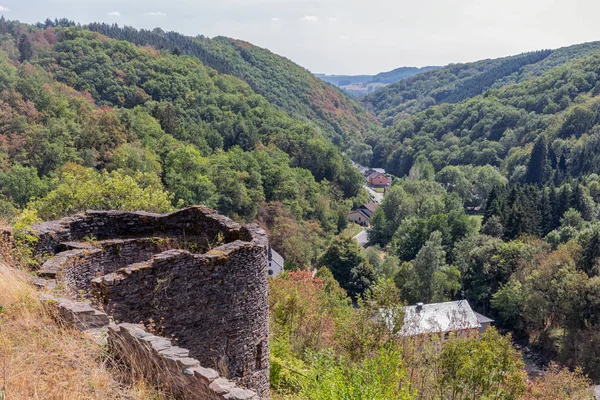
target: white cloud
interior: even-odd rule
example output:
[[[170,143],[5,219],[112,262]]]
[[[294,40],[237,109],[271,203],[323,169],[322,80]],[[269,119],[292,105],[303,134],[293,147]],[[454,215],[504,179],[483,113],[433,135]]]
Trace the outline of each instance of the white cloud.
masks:
[[[305,16],[299,19],[303,20],[301,21],[312,22],[318,22],[318,17],[314,16]]]
[[[11,10],[9,8],[4,6],[0,6],[0,12],[7,12]]]
[[[162,12],[148,12],[148,15],[153,16],[158,16],[162,17],[167,16],[167,14]]]
[[[112,11],[114,12],[109,12],[108,15],[111,16],[117,17],[121,16],[121,13],[118,11]]]
[[[281,18],[278,17],[274,17],[270,19],[272,20],[270,21],[277,22],[281,21]]]
[[[328,21],[334,23],[335,23],[339,21],[338,18],[334,17],[328,17]]]

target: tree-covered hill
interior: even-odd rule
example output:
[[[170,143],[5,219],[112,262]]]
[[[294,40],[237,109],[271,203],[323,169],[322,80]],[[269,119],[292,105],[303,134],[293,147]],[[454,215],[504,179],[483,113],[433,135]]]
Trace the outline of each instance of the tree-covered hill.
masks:
[[[437,172],[448,166],[479,166],[490,165],[499,168],[510,181],[542,183],[553,180],[558,184],[566,179],[600,172],[598,141],[600,129],[599,111],[600,107],[600,54],[585,58],[579,59],[553,69],[534,79],[488,91],[484,94],[458,103],[431,107],[389,127],[383,135],[372,135],[366,140],[374,149],[374,164],[386,167],[389,171],[398,176],[408,175],[420,155],[426,156]],[[536,164],[531,164],[530,156],[534,143],[544,137],[544,158],[539,165],[543,169],[536,172]]]
[[[435,105],[386,127],[384,135],[371,135],[366,140],[373,148],[373,165],[382,166],[398,177],[370,221],[369,240],[400,260],[394,280],[402,298],[409,302],[466,298],[475,309],[494,318],[497,324],[508,329],[549,358],[573,369],[580,367],[596,382],[600,381],[598,341],[600,323],[598,311],[600,306],[600,170],[600,52],[553,67],[530,80],[519,74],[505,76],[506,81],[525,79],[452,104]],[[544,60],[545,66],[538,64],[536,74],[554,64],[549,55]]]
[[[0,218],[11,218],[19,209],[47,220],[91,208],[165,211],[187,204],[205,204],[239,220],[261,219],[275,233],[273,238],[290,261],[304,264],[315,258],[326,238],[344,229],[347,213],[362,192],[362,177],[340,150],[308,124],[292,118],[269,102],[239,78],[219,73],[191,56],[139,46],[75,26],[36,27],[0,19]]]
[[[538,76],[551,69],[576,58],[584,57],[600,51],[600,42],[592,42],[558,49],[533,52],[504,58],[484,60],[472,63],[458,64],[453,64],[406,79],[380,89],[362,99],[363,104],[375,113],[384,126],[388,126],[399,120],[432,106],[447,103],[456,103],[480,94],[491,88],[500,88],[506,84],[520,82]]]
[[[381,87],[431,70],[441,68],[433,66],[427,66],[422,68],[414,67],[401,67],[387,72],[383,72],[376,75],[337,75],[315,74],[319,79],[338,87],[345,93],[354,97],[359,97],[372,92]]]
[[[433,70],[441,68],[437,66],[426,66],[421,68],[415,67],[403,67],[397,68],[391,71],[379,73],[372,78],[372,82],[379,82],[385,84],[391,84],[413,76]]]
[[[316,78],[311,72],[287,59],[250,43],[225,37],[208,38],[203,36],[190,37],[174,32],[165,32],[159,29],[150,30],[137,30],[130,27],[93,23],[85,28],[113,38],[129,41],[134,44],[168,50],[176,54],[186,54],[197,58],[205,64],[224,74],[235,76],[248,83],[253,90],[264,97],[271,103],[292,117],[311,125],[335,143],[344,146],[355,140],[359,140],[364,133],[379,126],[376,118],[355,101],[347,97],[338,89]],[[55,24],[49,20],[46,24]]]

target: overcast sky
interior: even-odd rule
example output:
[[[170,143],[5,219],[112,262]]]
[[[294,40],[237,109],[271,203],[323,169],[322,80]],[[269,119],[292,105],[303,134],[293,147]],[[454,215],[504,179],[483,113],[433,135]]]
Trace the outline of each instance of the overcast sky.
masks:
[[[194,36],[200,34],[210,36],[223,35],[246,40],[285,56],[314,72],[342,74],[372,74],[404,66],[444,65],[453,62],[464,62],[515,54],[525,51],[558,47],[600,39],[600,25],[597,21],[600,10],[600,0],[300,0],[6,0],[0,0],[0,9],[6,18],[29,22],[43,21],[47,17],[66,17],[82,23],[99,21],[129,25],[139,28],[152,28],[156,26]]]

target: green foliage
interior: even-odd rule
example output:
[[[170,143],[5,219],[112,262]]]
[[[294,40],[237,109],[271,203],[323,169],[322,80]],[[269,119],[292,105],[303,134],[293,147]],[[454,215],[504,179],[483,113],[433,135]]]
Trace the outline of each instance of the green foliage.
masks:
[[[287,260],[302,267],[314,263],[331,237],[346,227],[348,211],[365,196],[362,176],[336,146],[325,138],[355,137],[374,121],[364,116],[356,120],[352,115],[364,113],[356,104],[314,78],[306,71],[293,67],[290,73],[317,83],[316,92],[326,89],[333,97],[322,101],[338,102],[348,118],[306,107],[310,100],[301,92],[266,90],[267,100],[238,78],[220,73],[207,66],[215,60],[182,46],[179,55],[104,37],[65,20],[34,27],[4,20],[5,28],[0,35],[0,148],[0,197],[3,218],[13,219],[19,208],[28,206],[45,219],[93,208],[113,208],[167,210],[184,205],[205,204],[241,222],[259,218],[271,232],[271,239]],[[34,50],[21,65],[18,46],[30,42]],[[74,163],[88,170],[66,167],[66,163]],[[200,44],[201,40],[184,38],[190,43]],[[268,209],[277,209],[276,215],[268,216]],[[273,56],[276,65],[283,60]],[[215,39],[215,49],[222,45]]]
[[[449,213],[455,210],[462,210],[461,200],[455,195],[447,193],[439,183],[424,180],[408,181],[400,181],[390,189],[384,198],[383,202],[376,212],[371,222],[372,227],[369,232],[370,243],[384,245],[388,244],[393,236],[399,229],[400,225],[411,215],[422,219],[427,219],[437,214]]]
[[[414,394],[409,388],[406,369],[403,364],[401,353],[394,349],[382,348],[376,356],[356,365],[336,356],[330,352],[322,353],[315,355],[313,374],[305,383],[300,393],[300,398],[314,400],[346,399],[353,400],[371,399],[376,400],[395,400],[400,399],[405,400],[412,399]]]
[[[598,47],[598,43],[581,46],[580,60],[562,65],[568,58],[560,56],[561,62],[548,64],[537,72],[545,72],[535,80],[528,80],[532,75],[516,85],[503,86],[504,80],[483,95],[468,98],[455,104],[430,107],[407,118],[397,115],[398,121],[381,133],[368,135],[365,140],[373,149],[373,164],[383,167],[396,176],[407,176],[421,157],[426,156],[438,173],[447,166],[465,167],[489,165],[498,169],[513,183],[554,184],[558,186],[575,177],[600,172],[598,137],[598,113],[597,66],[600,60],[597,54],[589,56],[591,50]],[[409,85],[412,79],[433,83],[435,74],[451,73],[449,66],[447,72],[433,71],[407,80],[403,85]],[[456,190],[464,192],[466,183],[456,173],[448,176],[440,175],[441,182],[453,179],[460,183]],[[558,49],[549,58],[561,53],[567,49]],[[451,86],[450,91],[457,90],[458,86]],[[493,64],[499,60],[481,62]],[[445,94],[444,90],[435,94]],[[475,73],[483,72],[473,69]]]
[[[527,173],[524,180],[528,183],[537,184],[543,184],[548,180],[550,171],[550,165],[548,157],[548,147],[546,138],[543,134],[535,143],[532,151],[529,163],[527,167]]]
[[[61,172],[55,183],[56,187],[45,196],[29,203],[27,208],[36,212],[44,220],[56,219],[89,209],[104,210],[110,210],[114,209],[135,211],[140,210],[154,212],[167,212],[173,210],[171,197],[160,188],[149,186],[143,186],[139,183],[144,180],[144,174],[138,173],[133,177],[125,175],[118,170],[111,172],[98,172],[75,165],[67,165]]]
[[[310,72],[286,59],[249,43],[224,37],[216,37],[212,39],[202,36],[192,38],[173,32],[141,30],[113,25],[92,23],[85,28],[113,38],[130,41],[135,44],[170,50],[177,55],[184,54],[196,57],[206,65],[222,73],[237,77],[245,81],[257,93],[263,96],[272,104],[294,118],[309,124],[336,143],[350,142],[353,138],[360,138],[361,134],[370,129],[377,129],[378,123],[366,110],[354,101],[343,95],[339,90],[315,77]],[[218,83],[223,88],[232,86],[233,81],[223,80]]]
[[[185,205],[202,204],[211,207],[216,207],[218,193],[215,184],[209,179],[208,175],[210,170],[209,165],[209,160],[201,155],[200,152],[193,146],[189,145],[172,151],[167,155],[165,162],[165,182],[168,189],[174,193],[176,197],[183,200]]]
[[[501,285],[500,289],[492,295],[491,304],[492,308],[496,311],[502,324],[513,329],[519,329],[520,319],[521,314],[524,308],[524,298],[522,284],[517,280],[510,280],[507,284]]]
[[[39,177],[35,168],[31,167],[25,167],[19,164],[15,164],[8,172],[0,172],[0,194],[4,195],[6,198],[10,198],[15,202],[18,207],[23,207],[32,199],[43,195],[47,190],[47,185]]]
[[[33,56],[33,47],[27,35],[26,34],[22,34],[18,42],[18,48],[20,55],[19,60],[20,62],[24,62],[30,60]]]
[[[569,235],[568,230],[575,230],[583,224],[570,211],[568,219],[562,219],[570,209],[579,214],[579,218],[590,221],[598,206],[590,194],[590,190],[585,186],[576,182],[563,184],[560,188],[550,187],[539,188],[535,186],[529,186],[511,185],[509,190],[500,190],[494,191],[488,200],[485,211],[485,223],[495,216],[495,222],[503,228],[502,236],[509,239],[513,239],[523,234],[546,235],[558,228],[565,222],[561,232],[553,232],[552,241],[560,240],[560,235]],[[574,236],[565,236],[566,240]],[[569,225],[571,223],[576,226]]]
[[[283,394],[290,394],[298,392],[301,388],[303,380],[309,372],[304,362],[293,354],[288,337],[282,336],[270,341],[269,345],[270,349],[270,386],[277,392]]]
[[[456,269],[451,269],[446,263],[446,254],[442,247],[442,237],[440,231],[434,231],[419,251],[413,262],[416,281],[410,282],[418,289],[415,291],[418,299],[406,299],[410,301],[421,301],[425,303],[446,301],[453,297],[458,288],[460,288],[459,282],[460,274]],[[406,285],[403,281],[402,286]]]
[[[600,47],[600,43],[592,42],[563,48],[551,51],[541,51],[503,58],[463,64],[453,64],[406,79],[383,88],[365,97],[363,102],[373,109],[380,120],[387,124],[430,107],[435,104],[454,103],[481,94],[487,89],[494,87],[501,87],[508,83],[525,81],[540,75],[551,69],[564,64],[574,59],[596,53]]]
[[[327,250],[318,261],[318,266],[325,266],[330,269],[335,279],[339,282],[341,287],[347,290],[350,295],[355,298],[365,292],[373,283],[375,277],[373,267],[368,261],[362,249],[351,236],[336,236]]]
[[[509,337],[502,336],[495,329],[491,328],[486,330],[479,339],[453,337],[443,348],[440,358],[440,366],[441,372],[438,378],[438,384],[442,392],[449,398],[460,398],[477,399],[481,398],[500,399],[518,399],[525,391],[526,387],[524,366],[519,354],[512,346]]]

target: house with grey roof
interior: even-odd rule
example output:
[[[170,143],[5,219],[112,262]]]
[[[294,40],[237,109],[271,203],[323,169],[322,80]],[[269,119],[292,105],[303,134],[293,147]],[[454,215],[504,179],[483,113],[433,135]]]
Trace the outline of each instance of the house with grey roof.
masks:
[[[404,308],[404,323],[398,334],[402,336],[415,336],[422,335],[439,334],[444,338],[450,333],[455,333],[459,335],[467,335],[482,331],[482,323],[475,312],[471,308],[467,300],[459,300],[450,302],[427,304],[419,303],[413,306],[408,306]],[[490,321],[484,321],[485,329],[493,321],[488,319]]]
[[[269,266],[268,267],[268,273],[269,277],[275,277],[284,271],[284,260],[282,256],[269,246],[268,259]]]
[[[495,322],[494,320],[479,313],[475,312],[474,312],[481,326],[480,331],[481,333],[485,332],[485,330]]]
[[[362,226],[369,226],[371,218],[377,209],[378,205],[374,203],[368,203],[370,204],[365,204],[361,206],[357,209],[350,212],[349,215],[349,220]]]

